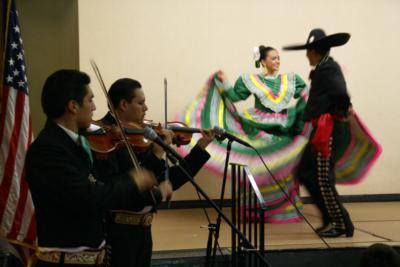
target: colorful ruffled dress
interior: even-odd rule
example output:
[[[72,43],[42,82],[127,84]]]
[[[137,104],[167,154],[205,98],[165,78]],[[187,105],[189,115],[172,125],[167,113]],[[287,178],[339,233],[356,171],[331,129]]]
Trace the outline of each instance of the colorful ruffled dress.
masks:
[[[303,80],[297,75],[293,73],[286,73],[271,77],[266,77],[261,74],[245,74],[239,77],[233,87],[227,82],[221,83],[215,73],[210,77],[200,94],[187,107],[184,112],[180,113],[177,119],[185,122],[189,127],[204,128],[211,128],[217,126],[247,142],[257,149],[274,176],[275,180],[269,175],[265,167],[254,150],[233,142],[230,162],[248,165],[256,180],[268,208],[265,219],[269,222],[282,223],[298,221],[302,219],[294,208],[293,204],[297,205],[301,210],[302,204],[299,197],[299,185],[294,176],[294,172],[309,138],[312,128],[311,124],[303,122],[302,117],[308,95],[308,88]],[[370,136],[357,117],[353,115],[350,119],[347,137],[351,150],[343,148],[343,158],[338,162],[337,171],[338,182],[352,183],[359,180],[365,173],[379,153],[380,147]],[[211,158],[204,167],[214,172],[219,176],[223,177],[224,165],[226,154],[227,140],[221,142],[215,141],[207,147],[207,151],[211,154]],[[252,94],[256,100],[254,106],[239,113],[234,106],[234,102],[247,99]],[[178,151],[185,155],[196,143],[200,136],[194,136],[191,143],[187,146],[178,147]],[[275,181],[276,179],[290,197],[290,202]],[[354,168],[353,163],[362,164]]]

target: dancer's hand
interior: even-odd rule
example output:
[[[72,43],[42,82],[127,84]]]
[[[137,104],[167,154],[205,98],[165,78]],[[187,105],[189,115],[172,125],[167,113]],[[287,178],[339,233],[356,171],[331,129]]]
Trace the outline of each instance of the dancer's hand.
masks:
[[[225,73],[221,70],[220,70],[218,71],[217,72],[217,78],[222,82],[223,82],[227,81],[227,77]]]
[[[353,115],[354,113],[354,111],[352,105],[350,105],[348,109],[348,115]]]

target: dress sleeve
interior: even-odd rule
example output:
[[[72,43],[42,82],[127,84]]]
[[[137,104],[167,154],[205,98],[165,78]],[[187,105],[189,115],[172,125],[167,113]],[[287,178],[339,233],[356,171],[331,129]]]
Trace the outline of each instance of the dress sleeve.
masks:
[[[247,99],[251,94],[251,93],[247,88],[244,83],[242,79],[242,77],[239,77],[235,83],[234,87],[233,87],[227,82],[224,83],[224,90],[222,91],[222,95],[226,97],[232,101],[232,102],[236,102]]]
[[[297,101],[295,107],[296,113],[295,124],[294,122],[293,129],[294,133],[299,133],[303,130],[304,124],[303,120],[303,116],[306,105],[306,104],[308,97],[308,88],[306,84],[302,78],[298,75],[296,73],[295,78],[295,92],[294,97]]]
[[[303,96],[308,94],[307,90],[307,86],[303,79],[299,76],[300,75],[295,74],[295,92],[294,96],[296,99]]]

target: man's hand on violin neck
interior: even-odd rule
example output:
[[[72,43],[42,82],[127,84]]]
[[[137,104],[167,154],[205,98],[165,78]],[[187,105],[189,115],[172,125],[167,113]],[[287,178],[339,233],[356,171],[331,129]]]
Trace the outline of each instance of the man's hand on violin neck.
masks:
[[[161,129],[159,133],[158,133],[163,140],[165,144],[170,145],[174,136],[174,132],[170,130],[166,129]],[[153,143],[153,147],[152,150],[155,155],[160,159],[163,158],[164,154],[164,149],[160,146],[155,143]]]
[[[132,170],[130,173],[132,179],[138,187],[139,191],[144,192],[154,187],[157,183],[153,173],[144,169],[139,169],[141,170]]]
[[[215,133],[214,133],[213,129],[204,129],[202,130],[202,134],[203,136],[198,140],[197,144],[203,149],[204,149],[213,141],[215,137]]]
[[[173,192],[172,184],[168,181],[162,181],[158,187],[160,191],[162,196],[162,200],[165,201],[169,201],[171,199]]]
[[[166,129],[161,129],[161,131],[160,135],[162,138],[165,144],[169,145],[172,144],[172,141],[174,137],[174,132],[170,130]]]

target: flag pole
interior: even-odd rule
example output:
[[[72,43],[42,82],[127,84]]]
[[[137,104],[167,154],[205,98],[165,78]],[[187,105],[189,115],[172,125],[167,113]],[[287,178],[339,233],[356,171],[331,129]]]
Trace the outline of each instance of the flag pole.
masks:
[[[8,35],[8,29],[10,13],[11,5],[11,1],[13,0],[2,0],[2,4],[4,9],[5,7],[6,12],[1,12],[0,17],[1,26],[0,47],[0,51],[2,51],[0,66],[0,104],[2,101],[3,88],[4,74],[5,59],[6,53],[6,47]]]
[[[5,239],[11,244],[16,246],[20,255],[26,263],[28,259],[25,252],[21,254],[21,249],[29,248],[31,250],[35,250],[36,246],[35,242],[34,215],[34,209],[31,197],[29,191],[21,188],[29,188],[25,179],[25,172],[17,173],[13,170],[18,165],[18,161],[23,160],[25,156],[27,147],[30,145],[32,136],[30,116],[30,112],[27,94],[28,88],[26,84],[24,62],[22,50],[22,41],[20,32],[18,30],[19,25],[15,8],[15,0],[0,0],[1,11],[0,12],[0,48],[2,49],[0,53],[0,94],[2,93],[1,105],[6,105],[11,108],[0,115],[1,122],[13,120],[14,123],[10,131],[4,131],[6,123],[0,124],[0,132],[3,139],[1,145],[8,154],[2,155],[0,165],[4,164],[5,167],[13,171],[4,176],[11,180],[10,186],[2,187],[6,189],[8,193],[15,192],[8,199],[16,199],[16,201],[7,201],[0,203],[1,221],[0,228],[0,239]],[[5,100],[5,95],[4,90],[8,86],[11,94],[21,95],[23,101],[19,104],[11,98]],[[21,142],[26,142],[24,149],[13,151],[9,147]],[[17,62],[19,66],[13,66],[13,68],[21,67],[21,72],[15,72],[11,73],[7,67]],[[12,224],[4,227],[3,220],[7,216],[7,220],[11,220]],[[9,75],[14,76],[12,81],[7,81],[7,86],[4,79]],[[25,205],[19,206],[20,200],[26,200]],[[17,128],[22,130],[16,135],[13,134]],[[10,48],[9,45],[13,47],[12,51],[8,51],[8,56],[6,50]],[[20,78],[22,85],[15,80]],[[14,110],[14,114],[9,113],[10,110]],[[11,209],[16,212],[6,212]],[[0,110],[6,107],[0,106]],[[17,49],[14,49],[17,42]],[[15,17],[15,26],[13,21]],[[10,26],[16,27],[10,29]],[[16,120],[18,114],[18,118],[23,118]]]

